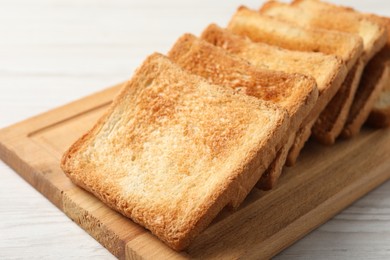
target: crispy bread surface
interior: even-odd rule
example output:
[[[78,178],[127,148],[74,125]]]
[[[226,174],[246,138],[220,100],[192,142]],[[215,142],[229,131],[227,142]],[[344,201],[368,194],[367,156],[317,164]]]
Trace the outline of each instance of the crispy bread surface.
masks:
[[[319,7],[324,5],[319,1],[313,0],[303,0],[290,5],[288,4],[276,1],[270,1],[263,5],[260,11],[262,13],[291,23],[310,28],[317,28],[337,31],[355,34],[360,36],[363,40],[364,49],[362,55],[363,62],[366,63],[380,51],[386,43],[387,37],[386,28],[379,23],[369,19],[365,15],[355,12],[346,11],[342,8],[335,5],[325,4],[328,8]]]
[[[228,25],[228,29],[237,34],[248,37],[253,41],[258,42],[262,42],[281,47],[287,49],[292,50],[316,52],[321,52],[327,54],[336,55],[342,58],[346,65],[348,70],[352,68],[363,53],[363,41],[361,37],[353,34],[320,29],[304,28],[303,27],[279,20],[275,18],[260,14],[259,12],[241,6],[233,16]]]
[[[231,53],[249,61],[252,64],[261,68],[267,68],[273,70],[279,70],[291,73],[298,73],[311,76],[316,80],[319,93],[317,101],[310,114],[305,120],[297,134],[297,138],[289,153],[287,164],[290,166],[294,164],[304,144],[310,136],[311,128],[314,123],[313,120],[316,120],[339,89],[347,74],[347,70],[341,59],[335,56],[318,53],[297,51],[293,51],[266,44],[259,42],[253,42],[247,38],[241,37],[221,28],[214,24],[210,24],[204,31],[201,37],[207,41],[226,50]]]
[[[291,146],[292,141],[288,142],[299,128],[304,120],[311,111],[318,97],[318,91],[314,79],[298,74],[289,74],[256,67],[244,60],[236,56],[233,56],[223,49],[215,46],[190,34],[186,34],[179,39],[168,54],[169,58],[183,68],[192,73],[205,78],[212,84],[216,84],[232,88],[241,93],[253,96],[260,99],[270,101],[281,106],[288,111],[290,119],[289,130],[290,134],[281,140],[283,146],[266,172],[266,176],[273,181],[268,181],[266,185],[260,185],[261,188],[268,189],[272,188],[276,183],[286,162],[288,152]]]
[[[354,33],[362,37],[364,44],[364,50],[361,60],[365,65],[369,62],[368,66],[363,73],[363,79],[353,95],[349,95],[353,102],[342,96],[342,93],[350,94],[353,86],[349,86],[349,91],[342,91],[334,98],[339,100],[332,101],[333,105],[338,104],[345,106],[340,110],[340,114],[345,114],[346,109],[349,112],[344,122],[340,122],[341,116],[335,117],[333,132],[329,132],[333,141],[338,133],[342,123],[344,123],[343,129],[341,133],[343,137],[351,137],[358,134],[367,117],[385,84],[387,75],[386,57],[386,50],[381,50],[388,40],[388,34],[387,30],[389,26],[385,18],[367,15],[346,7],[336,5],[316,0],[299,0],[290,5],[273,1],[263,5],[262,12],[275,17],[304,26],[315,27],[346,32]],[[328,115],[321,115],[325,118],[331,118],[332,111],[327,109]],[[294,14],[300,14],[300,19],[293,19]],[[375,55],[375,60],[370,61]],[[321,140],[321,135],[316,137]],[[348,108],[346,104],[352,104]],[[373,80],[368,80],[370,76]],[[344,104],[341,100],[345,100]],[[333,110],[337,110],[333,106]]]
[[[127,82],[106,113],[93,128],[71,146],[62,158],[61,167],[71,180],[95,195],[109,206],[142,225],[174,249],[179,250],[184,249],[194,237],[206,227],[222,208],[228,205],[236,206],[249,192],[274,158],[276,153],[276,145],[286,133],[288,122],[288,113],[276,105],[249,96],[238,94],[227,88],[211,85],[199,77],[188,74],[163,55],[153,53],[136,72],[131,80]]]

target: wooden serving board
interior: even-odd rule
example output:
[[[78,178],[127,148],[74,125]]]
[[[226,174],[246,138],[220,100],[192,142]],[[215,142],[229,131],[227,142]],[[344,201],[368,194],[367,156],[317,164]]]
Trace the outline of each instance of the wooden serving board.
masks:
[[[117,86],[1,130],[0,131],[0,157],[41,193],[117,257],[131,259],[215,258],[233,259],[240,258],[268,258],[276,254],[296,241],[366,193],[390,178],[390,130],[363,130],[358,137],[348,141],[339,141],[335,146],[327,147],[311,142],[305,148],[297,165],[286,170],[275,190],[264,192],[254,188],[238,211],[232,212],[224,210],[213,222],[192,244],[186,252],[179,253],[170,249],[145,229],[107,207],[92,195],[74,185],[63,173],[59,166],[62,153],[101,116],[121,86]]]

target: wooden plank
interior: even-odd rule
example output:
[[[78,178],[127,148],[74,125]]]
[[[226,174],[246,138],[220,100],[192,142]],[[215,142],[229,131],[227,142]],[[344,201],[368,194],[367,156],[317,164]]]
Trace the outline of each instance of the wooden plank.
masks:
[[[192,258],[268,258],[279,252],[330,218],[358,198],[390,178],[390,132],[386,130],[372,130],[366,129],[355,139],[348,141],[342,141],[331,147],[325,147],[312,142],[306,147],[297,165],[286,170],[277,188],[269,192],[265,192],[254,189],[239,209],[233,213],[225,209],[202,234],[192,244],[186,252],[178,253],[170,249],[146,230],[119,214],[113,211],[90,194],[77,187],[64,175],[59,167],[59,161],[63,152],[73,142],[97,120],[105,110],[118,90],[117,86],[7,128],[0,130],[0,157],[13,168],[27,181],[43,194],[92,236],[119,258],[135,259],[156,257],[173,259]]]
[[[76,187],[73,189],[64,193],[63,198],[63,211],[74,221],[81,226],[92,236],[109,250],[113,254],[119,258],[124,258],[125,254],[125,247],[128,241],[146,232],[142,227],[130,221],[118,213],[114,212],[108,207],[102,203],[95,197],[89,193]]]
[[[75,187],[62,172],[59,166],[60,157],[63,152],[61,147],[60,150],[53,149],[52,145],[60,146],[64,149],[77,139],[80,134],[93,125],[93,124],[103,111],[102,108],[110,103],[113,97],[118,91],[122,83],[118,85],[54,110],[21,122],[9,127],[5,128],[0,131],[0,158],[9,165],[24,178],[27,182],[33,186],[59,208],[62,209],[62,193]],[[69,131],[66,134],[61,131],[61,124],[65,124],[79,132]],[[50,136],[51,130],[60,131],[55,136]],[[74,122],[79,122],[80,127],[75,127]]]

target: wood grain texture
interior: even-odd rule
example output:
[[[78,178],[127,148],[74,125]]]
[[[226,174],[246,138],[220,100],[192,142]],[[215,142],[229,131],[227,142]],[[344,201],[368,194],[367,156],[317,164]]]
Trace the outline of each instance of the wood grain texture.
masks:
[[[0,127],[4,127],[53,108],[127,79],[147,55],[154,51],[166,52],[183,32],[199,34],[210,21],[225,25],[237,6],[243,4],[256,9],[263,1],[181,1],[175,0],[163,1],[89,1],[39,0],[35,1],[19,0],[2,0],[0,6]],[[0,259],[26,258],[33,259],[67,259],[71,258],[94,259],[113,259],[112,255],[28,184],[0,160]],[[388,259],[390,254],[390,183],[387,182],[277,256],[276,259],[327,259],[331,258],[376,259]],[[390,15],[390,7],[385,0],[359,1],[345,0],[343,4],[384,15]],[[132,242],[139,247],[137,252],[146,252],[144,236]]]

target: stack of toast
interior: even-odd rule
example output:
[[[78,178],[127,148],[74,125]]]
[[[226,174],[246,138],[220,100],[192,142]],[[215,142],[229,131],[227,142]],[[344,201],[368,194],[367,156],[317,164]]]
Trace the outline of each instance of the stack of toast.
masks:
[[[390,19],[315,0],[296,0],[289,4],[273,1],[268,2],[258,10],[251,10],[245,7],[239,7],[226,28],[210,24],[199,37],[187,33],[179,38],[167,55],[155,53],[148,57],[122,89],[108,110],[94,127],[73,144],[63,156],[61,167],[73,182],[92,193],[112,208],[148,229],[173,249],[182,251],[209,224],[224,207],[237,208],[255,185],[266,191],[275,187],[284,167],[294,165],[306,141],[312,136],[321,143],[333,144],[338,137],[350,138],[357,135],[365,122],[376,127],[388,127],[390,122]]]

